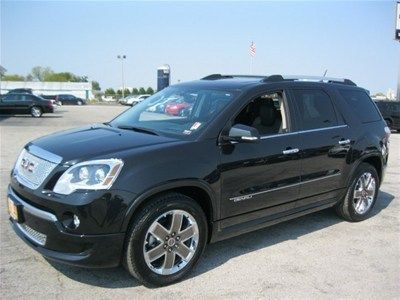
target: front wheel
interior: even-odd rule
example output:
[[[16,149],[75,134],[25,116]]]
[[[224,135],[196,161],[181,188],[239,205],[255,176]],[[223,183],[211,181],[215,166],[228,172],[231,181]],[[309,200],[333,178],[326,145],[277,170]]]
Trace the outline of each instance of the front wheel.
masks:
[[[354,175],[345,197],[336,207],[336,211],[340,216],[349,221],[356,222],[364,220],[368,217],[376,201],[380,184],[378,175],[376,170],[372,165],[365,163],[361,163]]]
[[[128,233],[125,247],[124,260],[124,265],[131,274],[144,284],[148,286],[164,286],[178,281],[185,277],[193,268],[199,259],[205,247],[207,236],[207,224],[205,215],[200,206],[192,199],[181,194],[171,193],[154,199],[145,206],[140,214],[134,220]]]
[[[83,104],[83,102],[79,100],[77,101],[77,105],[79,105],[79,106]]]
[[[42,109],[41,108],[37,106],[33,106],[30,111],[31,116],[37,118],[41,117],[43,112],[42,113]]]

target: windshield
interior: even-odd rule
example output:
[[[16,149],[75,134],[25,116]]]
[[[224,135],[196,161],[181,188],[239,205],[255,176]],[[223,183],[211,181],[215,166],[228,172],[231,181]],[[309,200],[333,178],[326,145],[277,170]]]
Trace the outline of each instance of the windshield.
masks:
[[[237,96],[238,92],[183,87],[177,86],[173,86],[163,90],[144,100],[135,106],[121,114],[110,123],[111,126],[134,130],[136,129],[147,130],[156,134],[177,137],[194,137],[206,127],[224,107],[225,107]]]

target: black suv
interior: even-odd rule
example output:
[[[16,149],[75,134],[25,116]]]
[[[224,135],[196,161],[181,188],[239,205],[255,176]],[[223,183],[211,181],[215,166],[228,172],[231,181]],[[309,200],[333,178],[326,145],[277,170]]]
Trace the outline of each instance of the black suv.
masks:
[[[48,258],[75,265],[109,267],[123,264],[131,274],[148,286],[159,286],[173,283],[188,274],[200,257],[206,244],[235,236],[326,208],[334,207],[340,216],[349,221],[365,220],[374,206],[387,162],[390,131],[375,105],[364,89],[357,87],[352,81],[328,78],[304,80],[276,75],[265,77],[209,75],[201,80],[175,85],[161,91],[126,111],[110,122],[67,131],[41,138],[27,144],[20,154],[11,175],[8,197],[11,224],[17,234],[38,252]],[[191,108],[190,113],[182,117],[154,111],[156,105],[180,102]]]
[[[400,101],[375,101],[375,102],[379,109],[384,119],[392,130],[396,130],[400,132]]]
[[[36,118],[41,117],[43,113],[54,113],[54,106],[52,101],[44,99],[38,96],[32,94],[26,93],[9,93],[0,98],[0,113],[13,114],[29,114]]]

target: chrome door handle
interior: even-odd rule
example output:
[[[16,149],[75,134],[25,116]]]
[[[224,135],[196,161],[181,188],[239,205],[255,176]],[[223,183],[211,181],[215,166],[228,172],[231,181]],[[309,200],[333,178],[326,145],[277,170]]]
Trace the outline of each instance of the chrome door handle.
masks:
[[[340,146],[341,145],[345,145],[350,144],[351,140],[350,142],[350,139],[344,139],[346,140],[341,140],[338,142]]]
[[[282,153],[286,155],[287,154],[294,154],[299,152],[299,149],[297,148],[293,148],[295,149],[288,149],[283,151]]]

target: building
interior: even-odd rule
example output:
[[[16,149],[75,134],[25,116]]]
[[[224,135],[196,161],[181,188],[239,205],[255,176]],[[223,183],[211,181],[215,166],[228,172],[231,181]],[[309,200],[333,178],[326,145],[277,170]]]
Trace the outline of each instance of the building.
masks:
[[[4,94],[11,90],[19,88],[28,88],[32,89],[34,94],[39,95],[47,95],[70,94],[87,100],[93,98],[92,90],[92,86],[91,82],[43,82],[21,81],[0,81],[0,93]]]

